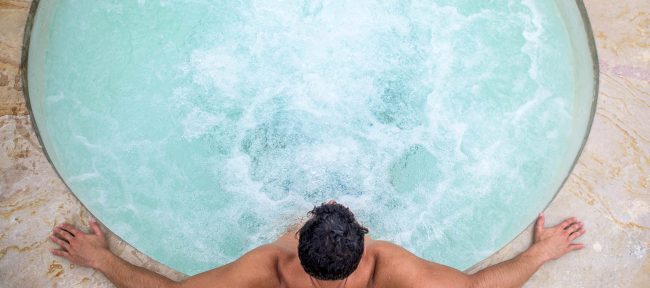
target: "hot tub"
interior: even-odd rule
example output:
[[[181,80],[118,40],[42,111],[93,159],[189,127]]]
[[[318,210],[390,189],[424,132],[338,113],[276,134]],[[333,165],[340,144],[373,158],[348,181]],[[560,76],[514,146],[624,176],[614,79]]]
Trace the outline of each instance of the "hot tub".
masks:
[[[145,254],[186,274],[195,274],[232,261],[249,249],[272,240],[300,221],[314,205],[332,199],[349,206],[374,237],[396,242],[424,258],[464,270],[499,249],[520,233],[553,198],[570,172],[587,137],[596,102],[597,63],[589,26],[581,1],[473,1],[451,0],[423,1],[345,1],[338,3],[323,1],[222,1],[194,1],[190,2],[105,0],[101,1],[36,1],[24,66],[26,90],[35,127],[52,165],[79,200],[112,231]]]

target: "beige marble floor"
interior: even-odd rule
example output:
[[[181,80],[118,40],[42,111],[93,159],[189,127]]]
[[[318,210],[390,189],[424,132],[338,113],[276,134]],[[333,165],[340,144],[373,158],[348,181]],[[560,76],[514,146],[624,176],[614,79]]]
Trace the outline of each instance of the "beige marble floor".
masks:
[[[568,216],[576,216],[584,220],[589,233],[582,238],[588,248],[544,266],[525,287],[650,287],[650,134],[650,0],[613,1],[609,0],[585,0],[596,38],[601,70],[601,83],[597,111],[591,135],[577,166],[558,196],[545,212],[550,224]],[[66,221],[80,225],[86,224],[88,213],[63,184],[45,158],[32,128],[23,97],[19,70],[23,30],[31,0],[0,0],[0,287],[113,287],[101,274],[86,268],[77,267],[49,254],[47,250],[53,246],[45,238],[55,224]],[[146,267],[175,279],[181,279],[183,275],[160,265],[111,235],[111,248],[129,261]],[[478,265],[476,269],[511,257],[528,246],[531,236],[529,228],[504,249]]]

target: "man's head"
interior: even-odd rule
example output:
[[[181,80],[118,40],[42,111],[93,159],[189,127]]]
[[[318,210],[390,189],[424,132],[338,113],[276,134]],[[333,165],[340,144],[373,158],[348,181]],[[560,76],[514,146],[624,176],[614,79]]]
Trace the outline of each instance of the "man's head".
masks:
[[[364,236],[369,230],[361,225],[356,221],[352,212],[346,207],[333,201],[314,208],[310,213],[311,217],[299,231],[299,238],[298,253],[301,264],[306,272],[313,277],[320,280],[339,280],[348,277],[358,266],[364,251]]]

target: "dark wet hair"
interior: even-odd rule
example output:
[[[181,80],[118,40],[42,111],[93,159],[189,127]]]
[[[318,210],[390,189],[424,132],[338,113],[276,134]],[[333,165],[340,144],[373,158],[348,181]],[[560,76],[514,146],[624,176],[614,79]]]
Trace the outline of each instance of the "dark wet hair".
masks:
[[[316,207],[309,213],[312,217],[305,223],[299,231],[298,255],[302,266],[306,272],[313,277],[320,280],[340,280],[345,278],[355,271],[359,264],[364,250],[364,235],[368,233],[368,229],[360,225],[356,220],[353,213],[346,207],[338,203],[324,204]]]

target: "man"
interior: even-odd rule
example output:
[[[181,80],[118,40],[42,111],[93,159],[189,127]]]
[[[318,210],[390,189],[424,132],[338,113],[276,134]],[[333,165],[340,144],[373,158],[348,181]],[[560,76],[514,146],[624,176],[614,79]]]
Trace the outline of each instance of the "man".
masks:
[[[113,254],[108,248],[104,234],[95,220],[91,221],[92,234],[85,233],[67,224],[56,227],[49,238],[61,248],[52,250],[53,254],[64,258],[75,264],[94,268],[100,271],[118,287],[195,287],[199,288],[220,287],[311,287],[315,288],[354,287],[472,287],[521,287],[538,268],[546,262],[560,257],[573,250],[582,249],[584,245],[571,243],[585,233],[582,223],[573,218],[567,219],[555,227],[544,228],[544,217],[541,213],[535,225],[533,244],[527,250],[511,260],[492,266],[470,275],[446,266],[427,261],[390,242],[374,240],[364,234],[369,231],[358,223],[349,209],[332,201],[315,208],[310,212],[311,218],[297,231],[286,233],[273,243],[261,246],[250,251],[234,262],[188,278],[180,282],[176,282],[142,268],[132,265]]]

